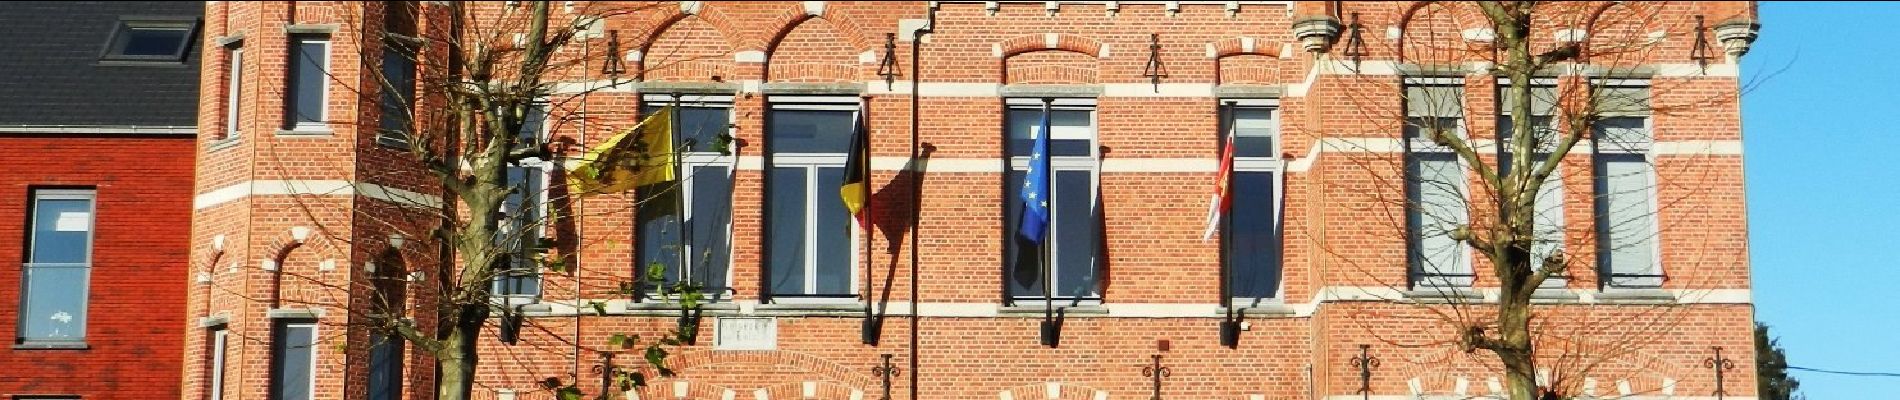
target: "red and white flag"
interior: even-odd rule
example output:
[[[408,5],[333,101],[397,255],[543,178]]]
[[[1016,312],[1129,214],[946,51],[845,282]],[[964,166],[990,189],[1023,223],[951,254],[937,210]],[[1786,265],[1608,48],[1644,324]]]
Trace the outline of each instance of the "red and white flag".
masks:
[[[1225,140],[1216,179],[1214,192],[1211,197],[1208,212],[1207,222],[1202,241],[1210,240],[1219,228],[1222,214],[1230,208],[1231,198],[1230,180],[1232,173],[1232,166],[1234,158],[1234,136],[1230,133]]]

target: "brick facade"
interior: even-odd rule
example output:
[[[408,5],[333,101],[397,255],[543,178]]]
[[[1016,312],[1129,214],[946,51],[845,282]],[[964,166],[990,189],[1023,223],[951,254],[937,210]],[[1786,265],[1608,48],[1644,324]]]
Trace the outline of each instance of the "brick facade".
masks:
[[[18,345],[23,263],[13,263],[0,270],[0,302],[0,330],[9,340],[9,348],[0,352],[0,396],[43,395],[76,395],[86,398],[135,398],[170,397],[179,391],[184,329],[185,290],[179,283],[188,281],[187,225],[192,175],[189,156],[194,150],[190,135],[149,135],[145,137],[75,134],[0,134],[0,164],[17,167],[3,179],[0,212],[10,223],[0,230],[0,257],[24,261],[34,190],[87,189],[94,191],[94,234],[88,287],[56,290],[88,290],[84,349],[45,349]]]
[[[643,95],[723,90],[730,100],[737,159],[731,200],[730,301],[708,307],[696,345],[681,349],[669,360],[680,375],[652,380],[640,399],[880,398],[886,386],[874,371],[887,355],[901,371],[888,386],[895,399],[1147,399],[1153,382],[1141,372],[1161,354],[1166,399],[1318,399],[1360,395],[1360,348],[1381,360],[1368,385],[1374,398],[1491,393],[1485,382],[1501,375],[1485,353],[1467,354],[1452,343],[1455,323],[1483,318],[1485,308],[1438,304],[1408,292],[1400,156],[1400,75],[1421,65],[1461,67],[1473,138],[1494,138],[1495,78],[1475,71],[1489,52],[1481,14],[1466,4],[1287,2],[627,2],[639,10],[607,19],[600,29],[617,33],[625,84],[580,95],[574,89],[550,94],[552,133],[588,146],[638,121]],[[369,370],[365,345],[369,333],[344,305],[366,305],[368,266],[396,263],[429,275],[437,257],[414,199],[433,196],[427,178],[373,138],[377,109],[360,54],[377,54],[381,2],[217,2],[207,7],[205,82],[226,81],[224,42],[245,49],[243,116],[237,138],[201,137],[191,253],[202,258],[215,237],[225,238],[208,283],[192,284],[189,316],[234,332],[224,373],[226,398],[267,398],[272,320],[307,317],[319,323],[316,399],[365,398]],[[1571,3],[1535,31],[1539,49],[1558,47],[1562,27],[1644,41],[1646,50],[1615,64],[1645,77],[1654,90],[1656,190],[1664,286],[1632,301],[1583,272],[1539,312],[1554,381],[1574,392],[1700,398],[1716,391],[1714,374],[1700,363],[1719,345],[1737,366],[1725,378],[1728,398],[1752,394],[1751,325],[1735,62],[1713,27],[1699,49],[1695,16],[1712,26],[1754,18],[1752,3],[1633,3]],[[873,157],[871,259],[856,264],[855,290],[882,319],[876,345],[859,343],[864,308],[800,305],[767,296],[765,130],[773,99],[795,92],[865,97]],[[1042,308],[1005,305],[1003,199],[1017,194],[1004,177],[1004,97],[1038,98],[1065,91],[1094,101],[1101,305],[1065,307],[1059,347],[1036,342]],[[549,378],[601,391],[596,366],[614,333],[654,336],[674,324],[676,311],[635,305],[612,289],[634,275],[632,197],[610,195],[555,201],[562,253],[576,268],[549,274],[514,346],[483,338],[477,398],[552,398],[539,384]],[[1222,298],[1219,242],[1200,240],[1214,174],[1221,95],[1271,100],[1278,108],[1277,168],[1284,177],[1280,302],[1247,311],[1237,347],[1221,346]],[[318,134],[281,132],[288,28],[327,32],[333,45],[328,130]],[[777,334],[770,350],[717,350],[721,318],[768,317]],[[555,75],[565,89],[602,81],[603,36],[562,51],[587,61]],[[208,345],[201,334],[187,334],[184,399],[206,399]],[[201,132],[224,132],[225,84],[207,83],[202,92]],[[406,398],[427,398],[433,363],[410,354]],[[1565,180],[1567,215],[1592,216],[1590,180]],[[1579,260],[1595,260],[1591,225],[1573,222],[1565,246]],[[1322,46],[1295,33],[1316,17],[1346,26]],[[422,2],[424,36],[442,32],[443,3]],[[895,33],[892,84],[879,74],[888,33]],[[1591,177],[1589,154],[1566,160],[1565,176]],[[910,29],[936,22],[913,60]],[[410,238],[393,261],[385,257],[391,233]],[[426,310],[428,285],[412,285],[408,295]],[[1601,366],[1573,373],[1576,359],[1601,360]],[[603,302],[608,315],[594,315],[590,302]]]

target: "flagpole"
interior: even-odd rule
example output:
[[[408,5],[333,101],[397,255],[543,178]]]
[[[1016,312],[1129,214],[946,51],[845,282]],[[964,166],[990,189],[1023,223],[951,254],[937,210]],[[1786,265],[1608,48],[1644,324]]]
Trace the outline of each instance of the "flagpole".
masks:
[[[689,266],[688,243],[690,236],[688,225],[685,216],[686,206],[684,201],[685,183],[685,178],[682,172],[681,141],[674,140],[679,138],[678,131],[678,107],[680,103],[681,94],[674,91],[671,95],[671,104],[661,112],[672,113],[667,117],[668,125],[669,144],[673,147],[670,151],[673,161],[671,166],[675,185],[673,196],[675,207],[674,213],[679,227],[676,231],[679,274],[690,278],[692,271]]]
[[[1230,320],[1235,307],[1232,301],[1233,294],[1231,288],[1234,278],[1231,270],[1232,256],[1227,250],[1231,248],[1231,235],[1227,228],[1231,227],[1232,212],[1221,207],[1217,206],[1220,213],[1221,224],[1218,233],[1221,238],[1220,245],[1222,285],[1220,289],[1222,303],[1227,305]],[[1217,165],[1224,165],[1226,170],[1216,171],[1218,181],[1221,176],[1226,176],[1225,189],[1216,189],[1226,193],[1217,193],[1222,195],[1221,202],[1227,202],[1232,192],[1232,175],[1228,172],[1233,168],[1231,164],[1223,164],[1228,147],[1235,146],[1236,127],[1237,101],[1226,101],[1226,113],[1223,117],[1226,127],[1226,131],[1221,139],[1222,147],[1217,154],[1224,160],[1217,160]]]
[[[1042,232],[1043,238],[1039,242],[1041,273],[1043,284],[1043,294],[1045,306],[1044,335],[1050,335],[1054,325],[1053,304],[1052,293],[1055,280],[1051,273],[1050,229],[1045,227]],[[1042,125],[1039,134],[1045,136],[1037,139],[1046,143],[1052,142],[1051,130],[1049,122],[1051,117],[1053,99],[1044,97],[1042,111]],[[1042,170],[1047,175],[1041,190],[1053,194],[1054,173],[1051,169],[1051,150],[1045,147],[1042,151]],[[1054,337],[1044,337],[1045,345],[1053,345]],[[1053,215],[1045,215],[1049,222],[1054,222]],[[1033,201],[1049,201],[1044,196]],[[1043,207],[1045,214],[1049,208]]]
[[[861,97],[857,115],[856,134],[854,139],[858,140],[860,155],[847,155],[847,157],[856,156],[862,157],[861,165],[847,167],[860,168],[861,186],[860,224],[863,237],[863,247],[861,255],[864,266],[863,284],[865,309],[865,319],[861,328],[861,341],[867,344],[873,344],[876,340],[876,322],[872,304],[873,292],[872,275],[874,271],[871,255],[873,203],[870,187],[871,183],[870,166],[872,152],[869,145],[870,128],[868,118],[868,108],[869,96]],[[847,226],[847,238],[851,228]]]

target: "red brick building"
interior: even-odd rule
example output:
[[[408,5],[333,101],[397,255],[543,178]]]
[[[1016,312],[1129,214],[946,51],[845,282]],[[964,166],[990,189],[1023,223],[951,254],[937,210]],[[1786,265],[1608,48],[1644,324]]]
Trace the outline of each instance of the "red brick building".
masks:
[[[0,329],[10,342],[0,353],[0,399],[159,398],[175,396],[180,391],[184,321],[190,211],[199,61],[195,46],[204,5],[194,2],[131,2],[104,4],[21,2],[0,13],[0,24],[17,39],[0,47],[0,165],[11,168],[0,181],[0,217],[10,222],[0,227],[0,256],[9,260],[0,271]]]
[[[549,380],[599,393],[604,353],[626,366],[641,358],[607,342],[615,334],[655,335],[678,323],[677,305],[615,290],[645,265],[661,263],[671,278],[704,282],[720,299],[702,308],[700,337],[668,360],[679,375],[656,379],[632,396],[644,399],[982,399],[1203,399],[1460,398],[1495,394],[1501,374],[1491,356],[1455,345],[1461,324],[1481,319],[1498,292],[1484,262],[1447,243],[1444,228],[1485,212],[1468,160],[1450,159],[1408,127],[1415,119],[1450,120],[1478,146],[1496,146],[1500,77],[1489,73],[1497,34],[1471,4],[1394,2],[707,2],[555,3],[558,19],[620,6],[634,11],[579,25],[581,39],[562,54],[582,61],[555,78],[534,133],[591,146],[664,105],[677,104],[676,131],[689,144],[680,203],[636,203],[625,194],[568,199],[559,185],[514,201],[511,212],[563,216],[549,229],[571,267],[498,279],[496,306],[526,316],[513,344],[485,337],[477,398],[551,398]],[[384,29],[432,41],[456,3],[220,2],[208,5],[192,253],[201,279],[192,284],[184,398],[427,398],[434,364],[398,347],[371,346],[375,336],[351,311],[378,293],[403,293],[423,310],[431,303],[426,284],[392,292],[369,278],[435,279],[436,247],[408,216],[441,208],[440,190],[403,158],[406,142],[376,132],[384,117],[371,71],[406,71],[417,66],[387,62]],[[1573,256],[1570,275],[1539,291],[1540,381],[1573,395],[1610,398],[1751,398],[1752,319],[1742,193],[1737,63],[1755,36],[1753,3],[1583,2],[1553,6],[1532,33],[1537,49],[1582,48],[1587,56],[1529,81],[1537,94],[1587,86],[1637,99],[1610,107],[1592,142],[1564,159],[1550,194],[1551,246]],[[854,227],[837,195],[850,138],[861,119],[870,133],[871,228]],[[1047,132],[1046,244],[1018,240],[1035,138]],[[1233,137],[1233,207],[1212,239],[1203,237],[1224,135]],[[523,188],[548,188],[578,153],[514,166]],[[385,16],[392,3],[417,5],[415,24]],[[723,134],[736,139],[729,155],[705,146]],[[1735,369],[1705,368],[1719,347]],[[1453,107],[1422,103],[1414,94],[1446,95]],[[501,15],[517,3],[464,4]],[[1410,185],[1423,175],[1456,185]],[[1457,195],[1456,206],[1419,200]]]

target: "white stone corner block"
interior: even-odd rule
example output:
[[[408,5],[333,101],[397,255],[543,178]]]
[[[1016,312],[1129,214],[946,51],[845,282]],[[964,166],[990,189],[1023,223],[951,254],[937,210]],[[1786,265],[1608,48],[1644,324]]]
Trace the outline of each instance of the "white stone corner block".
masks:
[[[1110,49],[1111,47],[1109,43],[1102,43],[1098,52],[1097,58],[1108,58],[1110,55]]]
[[[768,390],[761,388],[754,391],[754,400],[770,400],[770,396]]]
[[[272,260],[262,260],[260,264],[260,269],[267,271],[278,271],[278,266],[276,262]]]
[[[864,394],[863,390],[859,389],[852,389],[849,395],[848,400],[864,400]]]
[[[1210,59],[1218,58],[1217,46],[1213,43],[1209,43],[1205,45],[1205,49],[1206,57]]]
[[[1469,388],[1469,381],[1466,377],[1460,376],[1456,378],[1454,385],[1453,393],[1459,396],[1468,396]]]
[[[1390,40],[1396,40],[1402,37],[1402,30],[1395,26],[1391,27],[1388,27],[1385,32],[1386,34],[1386,38]]]
[[[806,399],[812,399],[816,397],[817,391],[817,381],[804,381],[802,384],[802,396]]]
[[[625,53],[623,59],[624,61],[637,62],[642,62],[644,59],[644,53],[639,50],[630,50]]]
[[[686,381],[682,380],[673,382],[673,392],[676,398],[685,398],[689,392],[690,384]]]
[[[1104,390],[1097,390],[1094,394],[1092,398],[1094,400],[1108,400],[1109,396],[1108,392]]]
[[[1470,28],[1462,31],[1462,36],[1466,41],[1483,42],[1493,42],[1496,38],[1496,34],[1494,30],[1490,28]]]
[[[732,389],[726,389],[722,391],[721,400],[736,400],[736,392]]]
[[[992,45],[992,53],[995,58],[1002,58],[1005,56],[1003,48],[1000,43]]]
[[[1047,382],[1045,385],[1045,398],[1048,400],[1056,400],[1060,397],[1061,389],[1061,382]]]
[[[998,395],[1000,400],[1014,400],[1012,392],[1007,390],[999,391]]]
[[[688,15],[697,15],[702,9],[703,5],[703,1],[680,1],[679,3],[680,13]]]

